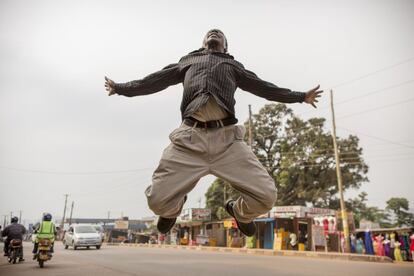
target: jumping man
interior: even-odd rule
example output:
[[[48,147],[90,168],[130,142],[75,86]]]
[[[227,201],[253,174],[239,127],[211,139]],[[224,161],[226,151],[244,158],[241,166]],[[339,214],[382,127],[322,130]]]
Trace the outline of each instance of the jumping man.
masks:
[[[248,236],[254,235],[256,227],[253,221],[256,217],[267,212],[273,207],[276,200],[276,190],[274,181],[248,146],[243,140],[245,127],[237,124],[234,107],[235,103],[234,94],[237,88],[244,90],[271,101],[287,103],[305,102],[315,107],[315,103],[322,92],[318,86],[305,93],[292,91],[262,80],[236,60],[228,52],[227,39],[221,30],[213,29],[206,34],[203,41],[203,47],[181,58],[178,63],[171,64],[160,70],[142,79],[124,83],[116,83],[106,77],[105,86],[110,96],[116,94],[129,97],[146,95],[158,92],[178,83],[183,83],[184,90],[181,105],[182,124],[169,135],[171,143],[164,151],[159,164],[152,177],[152,184],[145,191],[150,209],[159,216],[157,227],[161,233],[166,233],[173,227],[186,199],[186,196],[203,176],[212,174],[230,183],[242,195],[236,200],[229,200],[226,204],[226,210],[236,221],[241,232]]]

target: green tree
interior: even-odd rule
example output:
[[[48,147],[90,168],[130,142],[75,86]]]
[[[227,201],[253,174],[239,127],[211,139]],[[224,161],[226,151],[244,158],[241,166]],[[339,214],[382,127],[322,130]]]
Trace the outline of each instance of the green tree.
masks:
[[[308,120],[303,120],[293,114],[292,110],[283,104],[270,104],[264,106],[258,113],[253,115],[252,124],[253,151],[274,179],[278,192],[277,205],[304,205],[308,203],[318,207],[326,207],[338,209],[339,205],[334,153],[331,133],[324,129],[325,118],[312,118]],[[337,138],[340,155],[344,190],[352,188],[359,188],[367,179],[368,166],[364,162],[358,137],[351,135],[346,138]]]
[[[393,222],[393,226],[401,227],[404,226],[414,226],[414,216],[412,213],[408,212],[409,208],[409,203],[407,199],[403,198],[394,197],[389,199],[386,203],[387,204],[385,210],[391,214],[394,218]]]
[[[239,193],[231,187],[229,183],[226,182],[219,178],[217,178],[208,189],[205,195],[206,199],[206,207],[211,209],[212,218],[213,220],[218,219],[220,220],[224,218],[230,217],[225,210],[224,207],[226,201],[231,198],[234,199],[239,197]]]
[[[391,227],[388,214],[383,210],[382,210],[377,207],[371,207],[367,206],[367,192],[361,192],[356,198],[352,199],[348,199],[346,202],[346,206],[347,210],[353,212],[356,227],[359,228],[361,219],[365,219],[374,222],[379,223],[381,227]]]

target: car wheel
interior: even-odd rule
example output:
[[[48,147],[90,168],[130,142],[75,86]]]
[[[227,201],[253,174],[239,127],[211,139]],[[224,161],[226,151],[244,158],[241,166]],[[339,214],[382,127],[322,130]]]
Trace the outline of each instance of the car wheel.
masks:
[[[98,251],[101,247],[101,245],[97,245],[96,248]]]
[[[89,246],[86,247],[89,251],[90,247]]]

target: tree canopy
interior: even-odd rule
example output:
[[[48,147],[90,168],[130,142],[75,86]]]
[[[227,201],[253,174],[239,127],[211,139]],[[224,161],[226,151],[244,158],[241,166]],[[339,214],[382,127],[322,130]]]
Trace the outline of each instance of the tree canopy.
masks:
[[[278,196],[277,205],[303,205],[310,204],[317,207],[325,207],[337,209],[339,205],[335,160],[331,133],[324,128],[325,124],[325,118],[313,118],[304,120],[294,115],[291,109],[283,104],[267,104],[258,113],[253,115],[252,124],[253,151],[275,180],[275,184],[278,190]],[[337,138],[340,156],[344,190],[360,187],[362,183],[368,181],[367,174],[368,168],[362,157],[362,149],[359,145],[359,138],[350,134],[347,138]],[[246,128],[249,122],[245,122]]]
[[[394,218],[392,221],[392,226],[400,227],[405,226],[414,226],[414,216],[412,213],[408,212],[409,210],[409,203],[407,199],[398,197],[394,197],[389,199],[386,203],[387,204],[385,210]]]

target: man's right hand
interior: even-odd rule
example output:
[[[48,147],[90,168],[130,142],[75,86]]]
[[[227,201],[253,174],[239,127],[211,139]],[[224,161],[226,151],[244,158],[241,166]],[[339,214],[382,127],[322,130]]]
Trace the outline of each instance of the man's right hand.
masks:
[[[110,96],[114,94],[116,94],[115,91],[115,86],[114,88],[115,84],[114,81],[113,81],[107,77],[105,75],[105,86],[106,92],[107,90],[109,92],[108,96]]]

